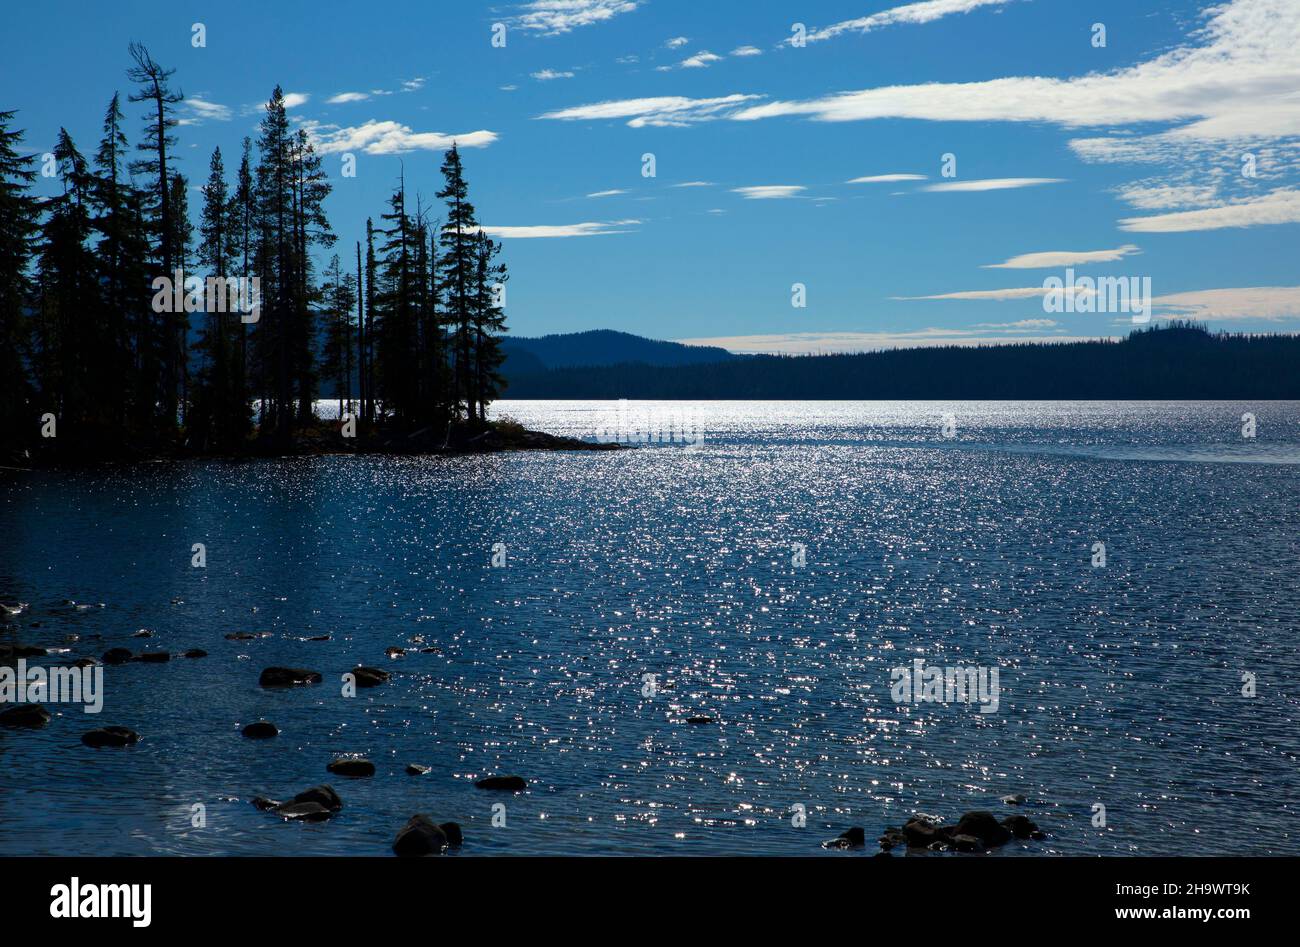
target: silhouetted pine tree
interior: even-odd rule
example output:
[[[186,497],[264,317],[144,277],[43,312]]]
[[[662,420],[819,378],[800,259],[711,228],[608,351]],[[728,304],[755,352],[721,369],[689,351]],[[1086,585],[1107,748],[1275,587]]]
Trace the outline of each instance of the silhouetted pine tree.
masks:
[[[25,312],[29,286],[27,272],[37,220],[37,204],[27,191],[36,174],[30,167],[31,159],[18,153],[17,149],[24,137],[21,131],[9,128],[16,112],[0,110],[0,446],[0,461],[12,456],[15,460],[38,433],[39,413],[34,410],[32,385],[26,364],[29,325]]]
[[[333,382],[338,400],[340,417],[352,407],[352,378],[356,335],[351,314],[357,298],[355,276],[342,271],[339,259],[336,253],[331,259],[321,291],[322,302],[321,317],[324,327],[324,339],[321,370],[323,376]]]
[[[475,296],[472,313],[474,390],[480,424],[486,423],[486,405],[499,396],[505,385],[505,380],[499,370],[504,360],[500,342],[506,328],[504,311],[498,304],[498,286],[503,290],[508,277],[505,264],[494,262],[501,248],[480,230],[476,247]]]
[[[474,299],[473,283],[476,264],[475,255],[478,227],[473,206],[468,199],[468,188],[464,178],[462,162],[455,144],[445,155],[441,170],[445,185],[436,195],[447,203],[447,216],[441,230],[440,243],[443,252],[438,263],[440,283],[444,296],[446,316],[452,331],[451,354],[454,392],[453,403],[463,402],[466,418],[472,421],[477,417],[472,357],[472,330]]]

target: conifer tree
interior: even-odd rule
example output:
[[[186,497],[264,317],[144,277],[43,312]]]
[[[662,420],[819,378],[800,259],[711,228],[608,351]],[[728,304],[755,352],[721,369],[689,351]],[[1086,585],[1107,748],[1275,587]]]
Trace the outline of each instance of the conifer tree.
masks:
[[[37,434],[39,418],[33,404],[33,391],[27,364],[28,322],[25,309],[29,288],[27,273],[37,215],[37,204],[27,191],[36,175],[30,167],[30,158],[20,155],[18,148],[24,137],[21,131],[9,128],[16,112],[0,110],[0,443],[3,455],[16,454]]]

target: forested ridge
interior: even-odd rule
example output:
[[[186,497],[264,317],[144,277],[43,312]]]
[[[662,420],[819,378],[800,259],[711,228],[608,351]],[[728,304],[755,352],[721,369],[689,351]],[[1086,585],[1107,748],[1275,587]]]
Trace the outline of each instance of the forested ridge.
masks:
[[[175,107],[184,100],[173,77],[140,43],[129,46],[129,96],[114,91],[107,103],[99,139],[88,154],[62,128],[49,155],[25,154],[16,110],[0,111],[0,461],[128,459],[154,456],[282,453],[334,441],[357,450],[418,436],[445,445],[469,439],[487,427],[486,408],[501,390],[502,291],[508,276],[496,243],[480,229],[457,147],[446,152],[441,166],[440,219],[409,193],[403,171],[382,214],[366,221],[365,241],[341,248],[324,208],[332,185],[309,135],[291,126],[279,85],[266,103],[255,141],[246,137],[232,157],[214,149],[196,208],[189,207],[190,181],[178,169]],[[352,424],[317,419],[312,407],[325,385]],[[58,194],[42,199],[32,193],[38,171],[57,178]],[[138,111],[139,135],[131,146],[127,110]]]
[[[825,399],[829,400],[912,399],[1059,399],[1300,399],[1300,336],[1212,333],[1189,323],[1177,322],[1167,327],[1135,331],[1124,340],[913,348],[854,354],[787,356],[758,355],[708,364],[665,367],[630,363],[615,365],[570,367],[509,374],[512,399]]]

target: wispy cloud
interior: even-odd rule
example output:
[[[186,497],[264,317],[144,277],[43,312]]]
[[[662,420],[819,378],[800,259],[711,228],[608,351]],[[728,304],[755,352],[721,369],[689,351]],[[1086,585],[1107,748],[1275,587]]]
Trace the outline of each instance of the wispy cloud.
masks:
[[[1055,178],[997,178],[993,179],[954,180],[924,186],[921,190],[933,192],[977,192],[1021,188],[1053,183],[1061,183],[1065,179]]]
[[[905,297],[896,295],[890,299],[903,301],[930,300],[1006,301],[1040,297],[1052,292],[1062,292],[1066,295],[1092,295],[1096,290],[1069,285],[1057,290],[1050,290],[1042,286],[963,291],[941,294]]]
[[[544,69],[530,74],[533,79],[540,81],[547,81],[564,78],[572,78],[575,72],[569,71],[557,71],[550,69]]]
[[[874,14],[840,22],[808,33],[807,38],[809,42],[824,41],[848,32],[863,33],[898,24],[924,24],[950,15],[968,13],[977,9],[994,6],[1001,7],[1015,0],[924,0],[887,9]]]
[[[685,188],[708,187],[714,186],[714,182],[704,181],[689,181],[671,185],[672,188]]]
[[[414,132],[410,127],[394,121],[371,120],[359,126],[343,127],[308,121],[303,124],[319,152],[326,154],[353,151],[360,151],[373,155],[400,154],[416,150],[442,151],[456,144],[462,148],[485,147],[496,141],[499,137],[495,132],[484,130],[452,135],[438,132]]]
[[[1070,342],[1113,337],[1108,335],[1072,336],[1040,333],[1023,335],[1005,334],[989,334],[987,329],[955,329],[931,327],[917,330],[865,332],[805,332],[701,338],[686,338],[675,340],[685,344],[715,346],[740,354],[800,354],[865,352],[892,349],[943,346],[964,346]]]
[[[342,104],[367,100],[371,97],[369,93],[357,92],[343,92],[335,95],[326,100],[328,104]]]
[[[1241,199],[1219,206],[1150,216],[1125,218],[1118,221],[1121,229],[1131,232],[1158,232],[1162,233],[1199,231],[1294,223],[1300,222],[1300,188],[1279,188],[1265,195]]]
[[[795,197],[807,188],[803,186],[789,185],[762,185],[731,188],[732,192],[742,195],[746,199],[782,199]]]
[[[742,45],[730,51],[729,55],[735,57],[750,57],[762,55],[762,50],[757,47],[750,45]]]
[[[668,48],[673,49],[679,48],[685,45],[689,42],[689,38],[684,36],[677,36],[666,41],[664,45]]]
[[[720,61],[723,57],[706,50],[702,50],[691,56],[683,60],[678,64],[680,68],[705,68],[714,62]]]
[[[546,238],[565,238],[616,234],[629,232],[626,228],[639,225],[641,221],[633,219],[608,222],[586,222],[562,225],[495,226],[485,225],[480,229],[492,236],[511,239]]]
[[[545,35],[555,35],[569,32],[581,27],[608,21],[621,14],[635,11],[645,0],[534,0],[518,8],[521,12],[507,19],[507,23],[516,28],[539,32]]]
[[[310,97],[309,93],[288,92],[284,94],[283,98],[284,106],[287,109],[299,107],[309,101]]]
[[[605,190],[599,191],[585,195],[589,198],[599,198],[626,194],[628,191],[621,189],[609,189]]]
[[[1164,310],[1164,317],[1189,317],[1202,320],[1236,320],[1257,319],[1267,321],[1300,319],[1300,286],[1284,287],[1255,287],[1225,288],[1178,293],[1155,297],[1152,301],[1153,308]]]
[[[190,96],[184,100],[184,104],[192,110],[195,118],[205,120],[229,121],[232,117],[232,109],[227,106],[212,102],[198,96]]]
[[[759,97],[752,95],[733,94],[724,97],[696,99],[679,96],[667,96],[607,101],[552,111],[540,115],[541,119],[572,121],[581,120],[608,120],[627,119],[630,127],[645,127],[684,126],[717,118],[718,114]]]
[[[1127,256],[1141,252],[1137,245],[1128,244],[1114,249],[1090,251],[1045,251],[1023,254],[1010,258],[1002,263],[986,265],[982,268],[1026,269],[1045,268],[1060,268],[1069,266],[1115,262]]]
[[[869,183],[888,183],[925,180],[927,175],[904,173],[891,173],[887,174],[859,177],[850,180],[846,182],[850,184]]]

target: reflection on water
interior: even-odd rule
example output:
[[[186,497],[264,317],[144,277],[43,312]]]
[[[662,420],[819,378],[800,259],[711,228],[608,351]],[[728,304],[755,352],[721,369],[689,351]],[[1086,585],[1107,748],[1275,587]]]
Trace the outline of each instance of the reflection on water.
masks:
[[[1025,812],[1052,835],[1048,843],[1015,843],[1003,853],[1296,853],[1300,585],[1297,516],[1300,411],[1295,404],[718,404],[695,405],[707,437],[700,449],[664,447],[608,454],[524,454],[455,458],[323,458],[247,463],[153,464],[99,473],[0,473],[0,603],[30,602],[0,639],[70,649],[64,659],[118,647],[209,651],[208,658],[105,668],[105,710],[97,719],[66,705],[43,731],[0,731],[0,853],[386,854],[396,829],[415,811],[464,824],[465,853],[825,854],[816,843],[856,823],[872,838],[917,810],[952,816],[1023,792]],[[929,664],[998,667],[1002,694],[997,714],[960,704],[894,704],[889,671],[920,657]],[[258,793],[282,798],[329,778],[346,806],[325,825],[286,825],[247,804]],[[589,435],[610,404],[503,402],[496,411],[555,433]],[[259,670],[275,663],[321,670],[325,684],[285,692],[258,688]],[[106,723],[134,727],[145,739],[128,751],[87,750],[79,734]],[[393,671],[390,683],[344,699],[339,676],[360,662]],[[337,753],[366,753],[380,770],[368,781],[327,777],[324,765]],[[502,799],[473,789],[472,779],[495,772],[526,775],[530,792]],[[277,724],[278,739],[248,742],[239,729],[258,718]],[[1242,412],[1258,415],[1258,438],[1239,438]],[[192,543],[206,544],[207,568],[190,568]],[[492,827],[492,802],[506,803],[507,826]],[[1256,675],[1257,697],[1241,696],[1243,671]],[[807,806],[808,828],[790,824],[794,803]],[[1093,543],[1106,543],[1107,566],[1092,568]],[[493,544],[505,543],[506,567],[491,568]],[[227,641],[234,631],[270,631],[267,638]],[[1108,826],[1091,825],[1093,804],[1106,805]],[[429,776],[405,776],[408,761],[432,766]],[[206,827],[191,827],[194,804],[206,806]],[[956,435],[943,439],[940,418],[951,413]]]

